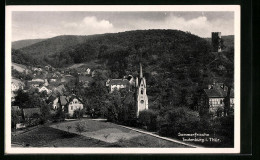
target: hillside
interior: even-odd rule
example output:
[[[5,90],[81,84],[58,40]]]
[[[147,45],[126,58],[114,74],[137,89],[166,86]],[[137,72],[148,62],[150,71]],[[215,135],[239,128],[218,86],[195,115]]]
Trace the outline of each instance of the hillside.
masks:
[[[20,49],[20,51],[26,54],[34,56],[37,55],[37,56],[44,55],[50,55],[59,52],[65,48],[73,46],[84,42],[86,37],[87,36],[58,36],[52,38],[46,39],[37,43],[35,43],[31,45]]]
[[[20,49],[34,44],[42,41],[46,39],[29,39],[27,40],[21,40],[12,42],[12,49]]]

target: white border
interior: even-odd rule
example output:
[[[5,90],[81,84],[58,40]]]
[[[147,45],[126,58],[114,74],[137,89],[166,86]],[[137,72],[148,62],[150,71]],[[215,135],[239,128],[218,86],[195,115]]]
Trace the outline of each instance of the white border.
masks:
[[[6,41],[5,48],[6,46],[5,55],[5,154],[35,154],[39,153],[44,154],[110,154],[154,154],[158,153],[163,154],[172,154],[176,153],[181,154],[194,153],[192,154],[209,153],[240,153],[240,23],[240,6],[238,5],[167,5],[157,5],[149,6],[151,5],[142,6],[144,5],[134,6],[129,5],[125,6],[120,5],[114,6],[107,6],[103,5],[99,6],[51,6],[43,5],[41,6],[6,6],[6,28],[5,35]],[[234,18],[235,38],[234,42],[235,46],[235,82],[234,86],[235,94],[235,119],[234,142],[234,148],[11,148],[11,126],[10,128],[11,121],[11,53],[11,42],[12,11],[233,11],[235,14]]]

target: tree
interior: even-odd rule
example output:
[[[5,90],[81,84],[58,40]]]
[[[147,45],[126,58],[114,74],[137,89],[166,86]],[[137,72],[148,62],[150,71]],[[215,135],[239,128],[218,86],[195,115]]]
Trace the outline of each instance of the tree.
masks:
[[[157,119],[158,113],[156,111],[150,110],[143,110],[145,111],[141,111],[139,114],[139,118],[138,119],[140,123],[144,126],[146,126],[148,130],[155,131],[156,131],[158,123],[157,125]]]
[[[82,123],[78,122],[77,124],[76,122],[76,127],[75,128],[77,132],[81,135],[81,133],[85,131],[85,125]]]
[[[20,122],[20,118],[21,114],[20,110],[11,110],[11,126],[12,128],[16,128],[16,124]]]
[[[71,128],[71,126],[69,125],[66,127],[68,131],[68,133]]]
[[[81,119],[83,116],[85,112],[85,110],[83,109],[79,109],[81,108],[74,110],[73,114],[73,118]]]
[[[167,112],[163,118],[163,122],[160,123],[160,134],[167,136],[171,136],[175,137],[177,136],[179,132],[184,133],[193,133],[198,131],[199,123],[200,119],[198,113],[189,109],[185,107],[178,107]]]

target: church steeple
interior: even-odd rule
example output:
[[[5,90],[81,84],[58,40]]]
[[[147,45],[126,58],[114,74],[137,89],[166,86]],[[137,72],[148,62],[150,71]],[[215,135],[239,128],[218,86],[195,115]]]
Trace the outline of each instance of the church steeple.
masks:
[[[142,67],[141,62],[140,65],[140,78],[143,78]]]

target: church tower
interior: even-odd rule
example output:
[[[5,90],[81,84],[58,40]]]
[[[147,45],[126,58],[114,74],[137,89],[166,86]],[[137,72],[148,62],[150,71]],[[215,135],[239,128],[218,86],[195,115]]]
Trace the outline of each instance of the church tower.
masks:
[[[145,110],[149,109],[148,108],[148,98],[146,92],[146,81],[144,76],[143,78],[142,66],[140,62],[140,76],[139,78],[141,79],[136,78],[137,95],[137,117],[139,116],[139,112]]]

